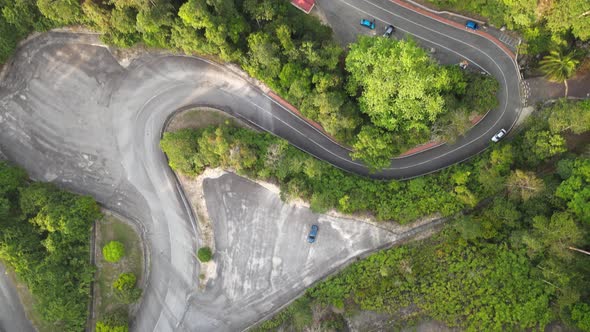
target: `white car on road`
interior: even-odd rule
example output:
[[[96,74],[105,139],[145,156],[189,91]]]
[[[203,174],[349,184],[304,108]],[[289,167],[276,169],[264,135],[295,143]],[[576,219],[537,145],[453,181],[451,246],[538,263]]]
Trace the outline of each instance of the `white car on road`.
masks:
[[[497,142],[503,138],[506,134],[508,132],[504,129],[501,129],[498,133],[494,135],[491,139],[493,142]]]

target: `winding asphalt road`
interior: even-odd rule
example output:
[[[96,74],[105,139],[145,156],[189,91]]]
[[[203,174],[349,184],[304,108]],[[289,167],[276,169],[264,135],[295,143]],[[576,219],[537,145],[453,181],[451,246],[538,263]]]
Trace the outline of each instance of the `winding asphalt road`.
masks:
[[[228,314],[224,303],[211,304],[204,316],[191,303],[203,298],[198,291],[198,267],[193,256],[198,243],[198,235],[187,205],[159,147],[160,134],[166,118],[177,110],[196,105],[212,106],[286,139],[292,144],[344,170],[377,178],[408,178],[432,172],[468,158],[486,148],[491,136],[501,128],[509,128],[518,116],[520,105],[518,74],[510,57],[493,42],[463,29],[452,27],[384,0],[365,1],[333,0],[347,8],[343,12],[374,17],[383,23],[392,23],[401,31],[406,31],[425,42],[432,43],[478,65],[500,81],[500,107],[492,111],[463,139],[452,145],[446,145],[408,157],[393,160],[390,168],[373,175],[361,164],[351,160],[346,150],[273,100],[256,87],[219,65],[191,57],[145,55],[134,61],[126,68],[120,65],[94,35],[53,32],[36,37],[22,45],[6,68],[0,83],[0,148],[9,159],[23,166],[33,178],[56,183],[71,190],[91,195],[104,205],[141,224],[148,243],[150,266],[144,298],[133,325],[136,331],[173,331],[199,326],[199,330],[233,330],[245,328],[273,308],[277,308],[286,302],[285,296],[261,303],[253,297],[242,313]],[[305,277],[306,285],[323,277],[338,265],[326,264]]]
[[[377,23],[376,33],[381,34],[384,27],[390,24],[394,25],[398,32],[411,35],[425,46],[433,47],[440,51],[453,55],[458,59],[467,59],[471,64],[494,76],[500,84],[498,96],[499,107],[493,110],[461,139],[451,145],[446,144],[411,156],[393,159],[390,166],[379,173],[371,174],[362,163],[352,161],[348,155],[350,151],[344,148],[335,146],[326,138],[311,135],[306,132],[307,141],[294,139],[290,136],[286,136],[291,143],[321,159],[325,160],[338,167],[351,172],[380,179],[406,179],[430,173],[465,160],[489,147],[491,137],[501,129],[510,129],[518,118],[522,105],[521,100],[519,75],[511,54],[507,52],[493,41],[467,29],[446,24],[432,18],[413,11],[388,0],[339,0],[323,1],[319,0],[318,4],[325,13],[331,14],[328,20],[336,30],[344,31],[344,39],[354,40],[356,32],[367,32],[358,23],[361,18],[374,18]],[[337,27],[345,24],[358,26],[358,30]]]

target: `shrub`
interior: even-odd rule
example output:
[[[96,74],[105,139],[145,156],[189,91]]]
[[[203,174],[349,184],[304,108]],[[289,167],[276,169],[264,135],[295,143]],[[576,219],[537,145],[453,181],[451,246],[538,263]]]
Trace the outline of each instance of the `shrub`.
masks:
[[[113,283],[113,288],[120,291],[133,288],[135,286],[136,282],[136,276],[132,273],[123,273],[119,275],[119,276]]]
[[[203,247],[198,250],[197,255],[199,261],[203,262],[207,262],[211,260],[212,258],[212,253],[210,248],[208,247]]]
[[[114,263],[114,262],[118,262],[125,254],[125,249],[124,245],[120,242],[116,241],[110,241],[109,243],[104,246],[102,252],[103,252],[103,256],[106,261]]]
[[[574,305],[571,314],[571,318],[575,321],[578,328],[582,331],[590,331],[590,305],[583,303],[578,303]]]
[[[119,310],[114,312],[109,313],[103,318],[96,323],[95,332],[128,332],[128,316],[126,310]]]
[[[122,273],[113,283],[113,287],[117,295],[122,302],[127,304],[132,303],[136,301],[140,298],[141,294],[141,289],[135,287],[136,283],[136,276],[132,273]]]

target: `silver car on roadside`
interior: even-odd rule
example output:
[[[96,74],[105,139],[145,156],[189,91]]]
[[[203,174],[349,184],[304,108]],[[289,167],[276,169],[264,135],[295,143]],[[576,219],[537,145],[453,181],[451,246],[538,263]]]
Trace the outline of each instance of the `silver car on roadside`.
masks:
[[[497,142],[501,140],[507,133],[508,132],[504,129],[501,129],[498,133],[494,135],[491,139],[493,142]]]

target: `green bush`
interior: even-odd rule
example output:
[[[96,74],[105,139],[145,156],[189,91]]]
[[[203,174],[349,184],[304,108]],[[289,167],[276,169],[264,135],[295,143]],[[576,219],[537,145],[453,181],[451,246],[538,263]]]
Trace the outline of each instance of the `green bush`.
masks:
[[[123,244],[121,242],[117,241],[110,241],[109,243],[104,246],[102,250],[103,256],[106,261],[114,263],[114,262],[118,262],[125,254],[125,248]]]
[[[119,275],[119,276],[113,283],[113,288],[120,291],[133,288],[135,286],[136,282],[136,276],[132,273],[123,273]]]
[[[141,289],[135,287],[136,283],[136,276],[132,273],[121,273],[118,278],[114,281],[112,286],[115,290],[117,295],[124,304],[132,303],[136,301],[140,298],[141,294]]]
[[[208,247],[203,247],[198,250],[197,255],[199,261],[203,262],[207,262],[211,260],[212,258],[212,252],[210,248]]]
[[[95,332],[128,332],[128,313],[124,310],[117,310],[106,315],[96,323]]]
[[[577,303],[573,308],[571,314],[571,318],[576,322],[576,326],[581,330],[585,332],[590,331],[590,305],[583,303]]]

